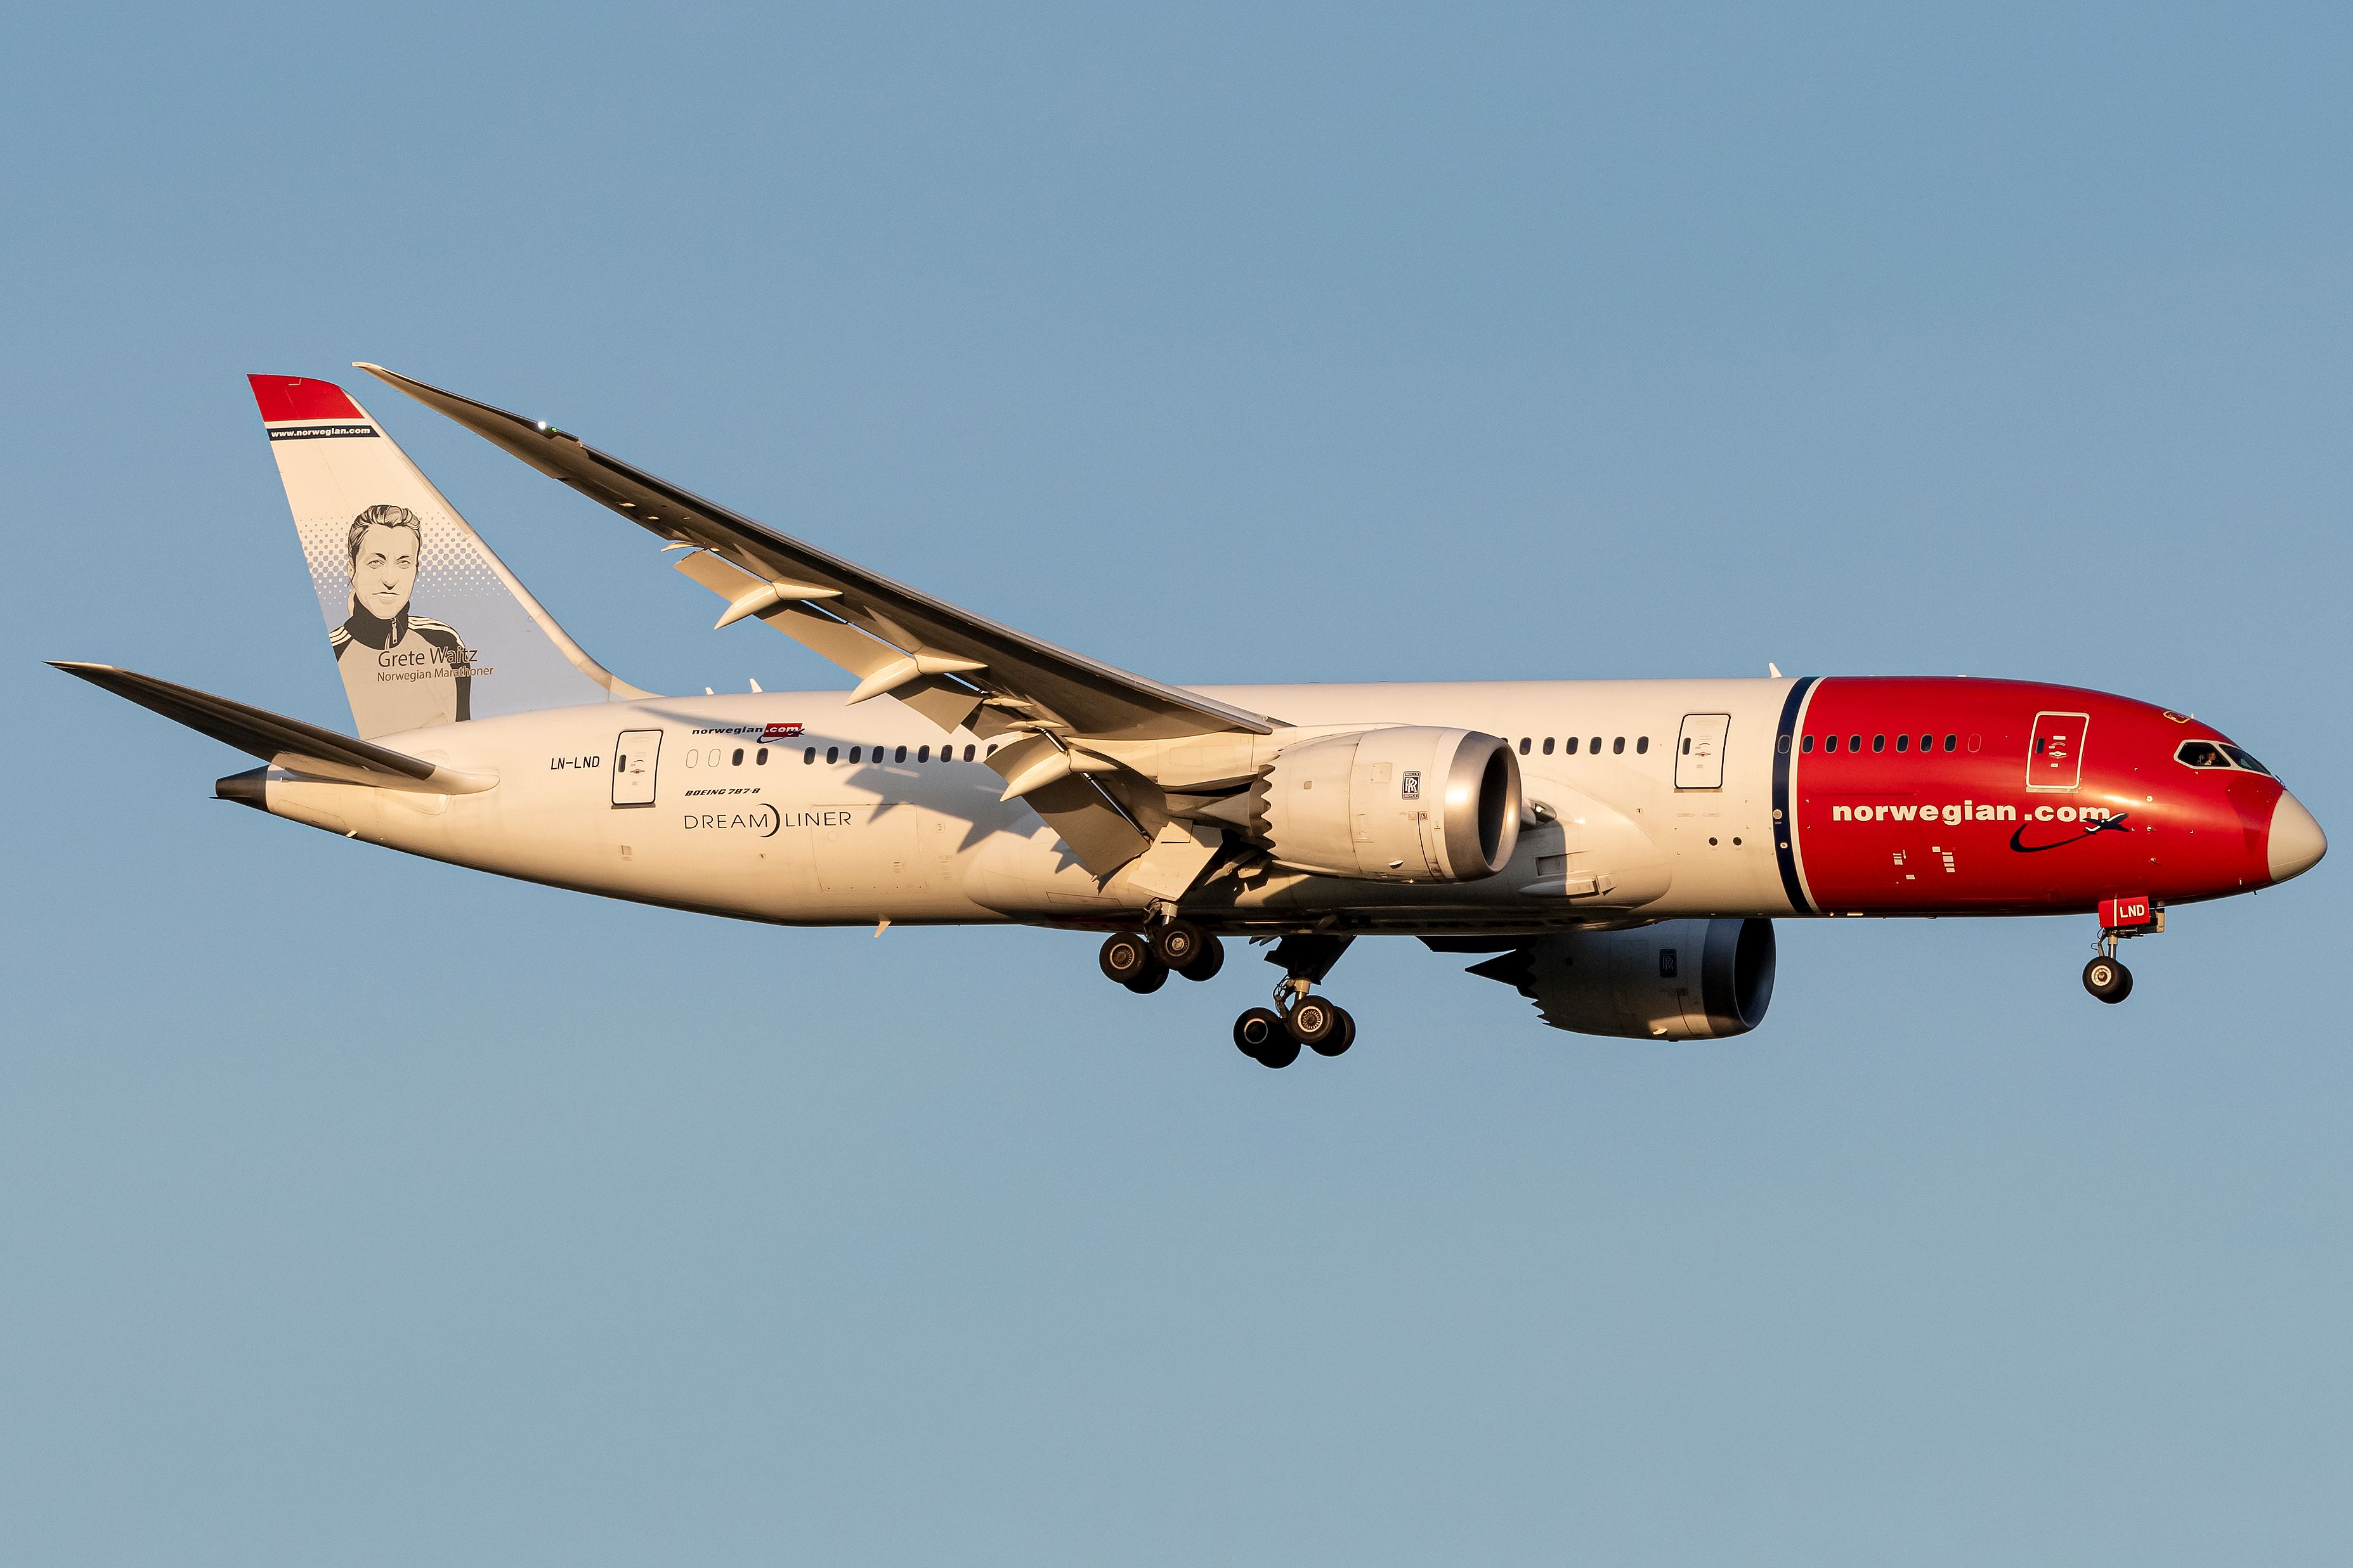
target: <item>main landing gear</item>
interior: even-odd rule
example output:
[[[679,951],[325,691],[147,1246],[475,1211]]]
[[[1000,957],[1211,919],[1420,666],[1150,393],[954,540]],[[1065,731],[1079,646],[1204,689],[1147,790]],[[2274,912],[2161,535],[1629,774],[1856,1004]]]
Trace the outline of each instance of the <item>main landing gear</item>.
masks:
[[[1354,939],[1346,936],[1313,935],[1286,937],[1267,958],[1286,971],[1274,991],[1278,1010],[1262,1007],[1250,1009],[1238,1017],[1233,1029],[1234,1043],[1242,1053],[1270,1068],[1286,1068],[1297,1059],[1303,1047],[1324,1057],[1340,1057],[1354,1044],[1357,1029],[1353,1016],[1327,998],[1313,994],[1310,988],[1324,977]]]
[[[1170,921],[1145,933],[1117,931],[1105,941],[1099,955],[1099,964],[1106,977],[1142,995],[1160,989],[1172,971],[1198,983],[1215,977],[1222,966],[1224,955],[1220,939],[1187,921]]]
[[[1356,1028],[1352,1016],[1325,997],[1311,994],[1354,940],[1349,936],[1307,935],[1284,938],[1267,957],[1286,972],[1274,992],[1275,1006],[1250,1008],[1235,1021],[1232,1038],[1242,1053],[1271,1069],[1290,1066],[1304,1049],[1327,1057],[1342,1056],[1355,1042]],[[1220,939],[1187,921],[1170,919],[1141,931],[1116,931],[1103,942],[1098,962],[1105,976],[1140,995],[1158,991],[1172,972],[1195,981],[1208,981],[1221,970],[1224,955]]]

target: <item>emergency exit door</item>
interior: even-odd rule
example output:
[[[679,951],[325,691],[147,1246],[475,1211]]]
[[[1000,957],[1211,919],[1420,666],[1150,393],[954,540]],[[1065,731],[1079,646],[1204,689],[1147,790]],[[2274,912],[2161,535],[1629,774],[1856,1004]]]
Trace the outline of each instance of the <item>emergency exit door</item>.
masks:
[[[615,807],[653,805],[656,802],[658,759],[662,731],[657,730],[622,731],[617,742],[612,785],[612,803]]]
[[[1683,717],[1677,751],[1674,773],[1676,789],[1721,789],[1724,782],[1724,752],[1728,732],[1729,716],[1725,714],[1693,714]]]

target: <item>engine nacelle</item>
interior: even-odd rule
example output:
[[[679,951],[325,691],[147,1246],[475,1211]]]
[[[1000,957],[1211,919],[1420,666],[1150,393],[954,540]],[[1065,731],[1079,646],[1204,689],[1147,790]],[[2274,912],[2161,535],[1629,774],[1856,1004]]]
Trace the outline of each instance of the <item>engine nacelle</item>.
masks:
[[[1323,874],[1394,881],[1466,881],[1495,875],[1509,862],[1516,846],[1523,804],[1516,758],[1505,740],[1472,731],[1396,725],[1311,741],[1284,748],[1251,792],[1250,836],[1284,865]]]
[[[1573,1032],[1651,1039],[1718,1038],[1746,1033],[1763,1021],[1773,991],[1777,942],[1769,919],[1715,918],[1667,921],[1630,930],[1567,932],[1534,940],[1469,971],[1513,984],[1535,1002],[1547,1025]]]

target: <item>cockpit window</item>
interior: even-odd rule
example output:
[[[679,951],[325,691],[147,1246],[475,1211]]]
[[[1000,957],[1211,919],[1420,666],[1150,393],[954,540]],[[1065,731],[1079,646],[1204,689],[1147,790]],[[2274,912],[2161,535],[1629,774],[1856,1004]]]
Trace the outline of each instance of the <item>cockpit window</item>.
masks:
[[[2177,760],[2188,766],[2200,769],[2229,769],[2232,764],[2223,749],[2211,742],[2194,740],[2184,742],[2177,750]]]
[[[2269,776],[2269,770],[2250,753],[2238,746],[2225,743],[2220,748],[2242,768]]]

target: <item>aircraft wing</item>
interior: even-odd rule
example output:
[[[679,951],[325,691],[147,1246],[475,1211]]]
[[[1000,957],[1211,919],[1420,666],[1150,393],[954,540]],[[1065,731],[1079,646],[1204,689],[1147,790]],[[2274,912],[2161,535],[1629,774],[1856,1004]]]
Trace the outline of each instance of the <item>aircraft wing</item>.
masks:
[[[948,729],[967,725],[985,737],[1010,730],[1039,727],[1111,741],[1151,741],[1216,733],[1264,735],[1276,727],[1268,718],[1091,659],[953,605],[709,501],[585,444],[575,436],[363,362],[358,367],[459,422],[525,462],[674,543],[697,547],[679,568],[730,601],[720,625],[756,616],[860,677],[853,701],[889,691]]]
[[[119,668],[92,663],[51,660],[52,666],[276,766],[318,777],[405,790],[446,794],[477,793],[495,785],[495,777],[449,768],[281,715]]]

